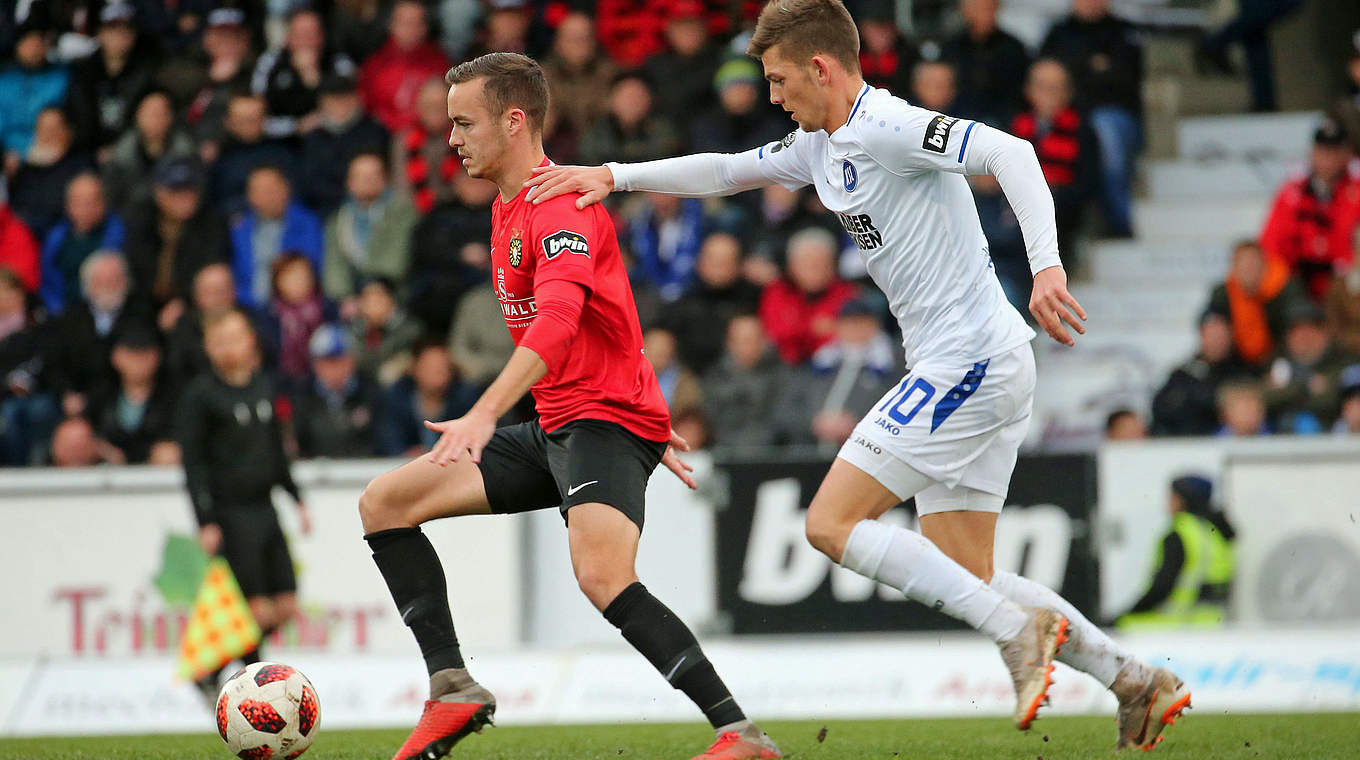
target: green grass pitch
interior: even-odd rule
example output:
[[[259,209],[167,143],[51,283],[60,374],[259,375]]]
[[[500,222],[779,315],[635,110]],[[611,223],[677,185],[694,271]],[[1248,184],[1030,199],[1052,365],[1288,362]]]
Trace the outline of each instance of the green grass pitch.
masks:
[[[765,728],[780,742],[788,759],[815,760],[998,758],[1020,760],[1109,757],[1112,753],[1114,731],[1112,718],[1082,716],[1043,718],[1026,734],[1017,733],[1005,718],[872,721],[835,721],[769,722]],[[1301,759],[1352,758],[1360,756],[1360,714],[1234,715],[1191,714],[1169,730],[1168,737],[1149,758],[1209,760]],[[616,726],[497,727],[464,740],[452,753],[453,760],[684,760],[699,752],[712,738],[703,725],[642,725]],[[160,760],[225,760],[230,757],[216,734],[97,738],[57,738],[0,740],[0,758],[7,760]],[[387,760],[404,738],[404,731],[326,731],[323,723],[321,735],[305,757],[311,760]]]

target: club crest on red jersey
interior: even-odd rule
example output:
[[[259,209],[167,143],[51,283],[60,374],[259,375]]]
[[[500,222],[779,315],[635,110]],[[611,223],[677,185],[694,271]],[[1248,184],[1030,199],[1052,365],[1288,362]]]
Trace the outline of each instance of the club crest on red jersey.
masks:
[[[588,244],[585,236],[578,233],[566,230],[559,231],[542,239],[546,258],[550,261],[565,251],[589,257]]]
[[[520,266],[523,254],[523,247],[521,238],[517,235],[510,241],[508,248],[508,259],[512,267],[517,268]]]

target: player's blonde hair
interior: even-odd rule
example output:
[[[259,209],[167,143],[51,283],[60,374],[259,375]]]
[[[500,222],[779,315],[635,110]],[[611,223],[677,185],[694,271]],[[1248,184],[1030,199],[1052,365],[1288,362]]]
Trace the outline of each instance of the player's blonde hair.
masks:
[[[758,58],[777,44],[783,57],[800,64],[808,62],[814,55],[824,54],[838,61],[850,72],[859,72],[859,33],[853,19],[841,0],[772,0],[762,10],[747,50],[748,55]]]

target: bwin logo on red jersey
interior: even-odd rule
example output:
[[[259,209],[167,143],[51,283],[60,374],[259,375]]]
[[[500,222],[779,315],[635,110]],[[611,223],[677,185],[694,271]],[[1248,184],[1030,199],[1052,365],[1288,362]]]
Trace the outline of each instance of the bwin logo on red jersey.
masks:
[[[937,115],[928,124],[922,144],[923,149],[942,154],[946,152],[949,134],[953,127],[959,118],[941,115]]]
[[[589,257],[588,244],[585,237],[581,234],[565,230],[561,230],[544,238],[542,242],[546,258],[552,260],[564,251],[569,251],[573,253]]]

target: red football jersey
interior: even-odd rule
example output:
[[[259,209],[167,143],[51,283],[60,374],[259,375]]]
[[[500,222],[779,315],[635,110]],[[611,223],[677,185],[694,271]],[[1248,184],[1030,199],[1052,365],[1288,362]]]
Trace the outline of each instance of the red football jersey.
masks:
[[[668,441],[670,428],[669,410],[652,368],[645,357],[637,311],[610,215],[598,204],[577,210],[575,193],[561,195],[537,206],[525,200],[527,188],[507,204],[498,194],[492,208],[491,258],[494,287],[514,342],[517,346],[536,317],[535,288],[546,282],[563,279],[580,285],[587,291],[579,326],[564,359],[531,388],[543,428],[550,432],[568,422],[582,418],[616,422],[638,436],[651,441]]]

